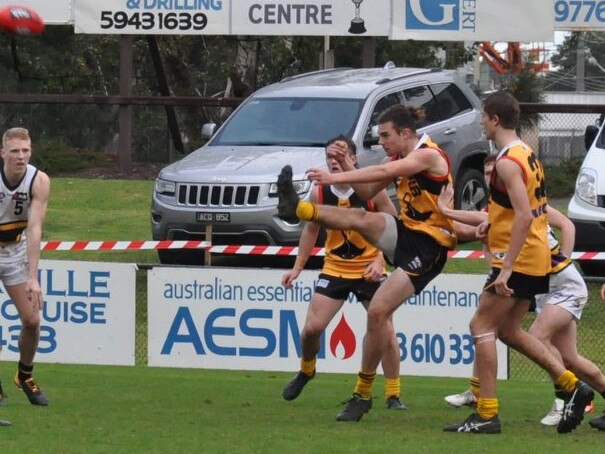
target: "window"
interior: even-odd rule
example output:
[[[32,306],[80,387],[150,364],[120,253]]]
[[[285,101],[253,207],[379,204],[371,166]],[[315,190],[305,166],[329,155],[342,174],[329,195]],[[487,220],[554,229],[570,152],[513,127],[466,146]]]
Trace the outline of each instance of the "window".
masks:
[[[401,103],[400,96],[398,92],[389,94],[379,99],[374,108],[370,117],[370,121],[365,135],[365,140],[372,140],[372,127],[377,126],[380,115],[391,106]]]
[[[459,87],[452,83],[443,83],[441,84],[436,84],[431,86],[431,89],[434,95],[440,120],[446,120],[460,113],[472,110],[472,106]]]
[[[420,108],[424,108],[426,116],[426,120],[420,123],[418,127],[423,127],[441,120],[441,117],[431,90],[426,85],[415,87],[404,90],[404,101],[406,106],[411,106]]]

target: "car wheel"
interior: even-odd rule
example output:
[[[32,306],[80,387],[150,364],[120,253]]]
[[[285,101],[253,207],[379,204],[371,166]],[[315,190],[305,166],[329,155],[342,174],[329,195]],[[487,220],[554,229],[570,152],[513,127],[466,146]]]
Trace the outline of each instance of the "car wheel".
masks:
[[[187,265],[190,266],[194,265],[203,266],[204,264],[204,250],[177,250],[161,249],[157,251],[161,264]]]
[[[605,261],[591,260],[577,260],[585,276],[605,276]]]
[[[455,183],[455,196],[454,200],[455,208],[462,210],[481,211],[487,204],[487,189],[483,174],[476,169],[472,168],[462,170]]]

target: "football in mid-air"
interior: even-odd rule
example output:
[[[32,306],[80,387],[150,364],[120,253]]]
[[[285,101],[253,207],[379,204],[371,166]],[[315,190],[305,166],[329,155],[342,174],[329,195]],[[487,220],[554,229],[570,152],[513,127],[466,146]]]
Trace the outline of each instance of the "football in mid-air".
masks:
[[[44,20],[32,9],[26,6],[20,5],[9,5],[0,8],[0,31],[13,35],[20,36],[27,36],[41,34],[45,27]]]

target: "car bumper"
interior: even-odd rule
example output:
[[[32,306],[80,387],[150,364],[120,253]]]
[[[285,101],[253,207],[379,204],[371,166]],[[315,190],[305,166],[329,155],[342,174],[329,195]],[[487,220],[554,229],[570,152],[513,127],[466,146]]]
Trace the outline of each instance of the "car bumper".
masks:
[[[598,207],[590,205],[578,199],[574,196],[569,203],[567,216],[574,224],[576,229],[575,242],[575,250],[580,251],[597,251],[595,252],[605,251],[605,208]]]
[[[297,245],[304,225],[300,223],[293,225],[286,223],[277,217],[277,211],[275,207],[267,208],[256,207],[252,209],[229,210],[230,218],[230,223],[212,224],[212,244],[281,245]],[[189,207],[177,207],[166,204],[154,198],[152,202],[151,215],[151,225],[153,240],[171,240],[206,239],[206,228],[208,224],[196,221],[196,211],[208,212],[213,210],[207,209],[193,210]],[[217,209],[216,212],[225,212],[225,209]]]

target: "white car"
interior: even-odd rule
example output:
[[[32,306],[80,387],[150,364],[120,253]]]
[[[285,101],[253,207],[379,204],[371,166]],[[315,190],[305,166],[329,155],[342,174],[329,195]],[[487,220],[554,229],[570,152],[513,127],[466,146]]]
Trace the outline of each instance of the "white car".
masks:
[[[600,128],[591,125],[586,129],[585,140],[588,150],[577,177],[574,195],[568,206],[568,216],[573,222],[576,228],[575,251],[593,251],[600,252],[605,251],[605,134],[603,128],[605,122],[601,122]],[[605,276],[605,261],[587,260],[579,260],[580,265],[586,275]]]

